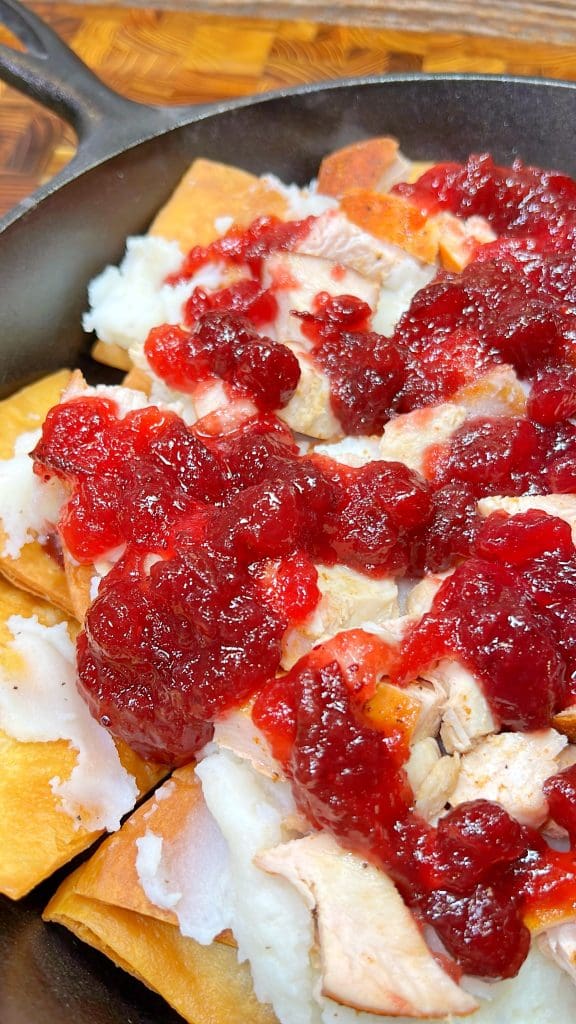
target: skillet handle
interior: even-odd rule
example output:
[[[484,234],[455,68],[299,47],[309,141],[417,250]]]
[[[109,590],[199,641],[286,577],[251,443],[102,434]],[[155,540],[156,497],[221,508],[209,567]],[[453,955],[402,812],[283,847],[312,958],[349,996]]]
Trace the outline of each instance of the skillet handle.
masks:
[[[124,98],[106,86],[41,19],[17,0],[0,0],[0,22],[6,25],[26,47],[25,53],[0,43],[0,78],[63,117],[73,126],[78,136],[80,153],[90,139],[94,143],[101,141],[101,146],[91,144],[92,157],[97,155],[96,150],[102,149],[104,155],[138,140],[144,131],[165,128],[177,121],[177,108],[149,107]]]

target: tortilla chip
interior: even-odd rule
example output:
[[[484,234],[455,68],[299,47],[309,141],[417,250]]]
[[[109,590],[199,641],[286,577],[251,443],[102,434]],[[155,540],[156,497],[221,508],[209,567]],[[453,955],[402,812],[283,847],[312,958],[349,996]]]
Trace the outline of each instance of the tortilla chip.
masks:
[[[20,434],[38,429],[42,424],[49,409],[59,401],[61,394],[69,382],[71,374],[70,370],[61,370],[39,380],[0,402],[0,459],[11,459],[15,441]]]
[[[177,836],[184,821],[201,798],[201,789],[191,765],[176,771],[159,793],[136,811],[117,834],[108,838],[89,861],[83,865],[61,886],[48,905],[43,918],[64,925],[165,998],[168,1003],[193,1024],[235,1024],[243,1019],[258,1024],[273,1024],[276,1019],[270,1008],[259,1004],[253,994],[249,971],[238,964],[229,933],[223,933],[219,942],[205,947],[181,935],[175,914],[151,904],[140,885],[136,869],[136,841],[148,828],[168,842]]]
[[[64,569],[73,613],[79,622],[83,622],[92,600],[91,595],[91,582],[95,571],[93,565],[78,564],[64,551],[63,555],[64,561]]]
[[[389,137],[373,138],[355,143],[331,153],[322,160],[318,175],[318,192],[338,198],[355,189],[369,189],[377,191],[386,171],[396,159],[399,147],[396,139]]]
[[[149,396],[151,389],[152,381],[145,370],[136,367],[132,367],[123,380],[122,385],[125,387],[141,391]]]
[[[75,615],[74,609],[64,571],[37,541],[25,545],[16,559],[0,556],[0,573],[14,585],[41,599],[45,599],[69,615]],[[4,534],[0,526],[0,548],[4,540]]]
[[[104,365],[127,372],[131,369],[132,365],[131,359],[127,351],[115,343],[110,343],[97,340],[93,345],[91,349],[91,355],[94,360]]]
[[[249,970],[246,964],[239,965],[234,950],[222,944],[203,946],[181,935],[178,929],[168,923],[76,894],[75,887],[81,867],[60,888],[47,907],[44,918],[63,925],[84,941],[106,955],[116,964],[159,994],[191,1024],[235,1024],[245,1020],[251,1024],[277,1024],[277,1020],[270,1007],[260,1004],[254,995]]]
[[[348,219],[370,234],[382,240],[398,246],[411,255],[425,263],[435,263],[438,252],[438,233],[436,228],[416,206],[401,196],[375,192],[368,189],[358,189],[343,196],[341,206]]]
[[[169,843],[179,835],[183,822],[192,811],[201,798],[201,787],[195,776],[193,766],[186,766],[174,772],[171,778],[157,793],[138,808],[124,824],[121,830],[107,839],[77,875],[74,890],[79,895],[167,922],[178,927],[178,919],[173,911],[160,908],[150,902],[141,886],[136,868],[137,840],[143,836],[148,828]]]
[[[50,781],[55,777],[67,779],[76,765],[76,752],[67,741],[21,742],[0,731],[0,850],[0,892],[16,899],[27,893],[41,881],[90,845],[100,833],[86,830],[62,810],[59,798],[51,792]],[[37,617],[42,624],[49,626],[68,620],[57,609],[13,587],[0,577],[0,666],[9,674],[13,653],[8,646],[12,636],[6,624],[10,616]],[[166,767],[146,763],[122,743],[117,743],[123,766],[134,776],[140,795],[149,790],[166,772]],[[77,623],[67,622],[72,636],[77,630]]]
[[[63,370],[42,379],[0,402],[0,459],[12,458],[15,442],[19,435],[39,428],[50,408],[59,402],[61,393],[68,384],[71,376],[70,371]],[[74,614],[64,570],[38,542],[33,541],[24,546],[16,559],[0,554],[0,572],[13,583],[35,595],[46,599],[69,614]],[[5,534],[0,524],[0,550],[4,548]]]
[[[286,218],[288,214],[287,202],[280,192],[256,176],[237,168],[200,158],[195,160],[182,179],[171,197],[155,218],[149,230],[149,234],[178,242],[184,252],[197,245],[208,245],[223,233],[215,224],[218,218],[231,218],[235,225],[245,227],[258,216],[271,215]]]

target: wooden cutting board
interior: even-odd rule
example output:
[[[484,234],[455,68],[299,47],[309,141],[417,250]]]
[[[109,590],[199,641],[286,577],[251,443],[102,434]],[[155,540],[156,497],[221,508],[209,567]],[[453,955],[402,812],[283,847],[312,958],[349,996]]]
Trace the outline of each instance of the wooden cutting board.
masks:
[[[366,24],[330,24],[301,18],[305,12],[310,18],[329,9],[326,5],[287,0],[280,5],[249,0],[221,0],[220,6],[230,13],[222,15],[184,8],[188,0],[160,0],[179,9],[55,2],[29,3],[109,86],[132,98],[149,103],[194,103],[260,92],[290,84],[347,76],[400,71],[460,71],[519,74],[576,79],[576,15],[570,17],[573,1],[552,3],[546,0],[523,4],[513,2],[494,6],[494,17],[478,21],[474,11],[489,11],[493,6],[455,0],[442,4],[408,3],[401,18],[402,4],[362,1],[336,3],[332,9],[334,20],[358,18]],[[0,213],[33,191],[38,184],[51,176],[74,154],[74,132],[58,118],[0,83]],[[438,23],[438,11],[444,20],[456,3],[462,17],[453,24],[479,28],[477,33],[410,30],[380,25]],[[294,12],[294,20],[245,17],[243,10]],[[570,40],[553,44],[528,38],[543,29],[547,8],[550,12],[548,38]],[[0,42],[13,42],[13,37],[0,26]]]

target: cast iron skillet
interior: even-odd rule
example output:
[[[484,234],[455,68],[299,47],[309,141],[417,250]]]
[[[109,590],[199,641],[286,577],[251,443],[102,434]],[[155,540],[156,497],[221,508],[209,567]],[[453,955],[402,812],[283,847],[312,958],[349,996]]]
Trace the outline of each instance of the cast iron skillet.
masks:
[[[527,161],[576,173],[573,127],[576,115],[576,83],[486,76],[393,76],[307,86],[262,97],[193,108],[151,108],[128,101],[107,89],[40,20],[14,0],[0,0],[0,17],[26,45],[27,53],[0,46],[0,77],[70,120],[79,137],[78,155],[56,178],[0,221],[0,394],[55,367],[77,363],[85,343],[79,326],[88,281],[103,265],[120,257],[127,234],[142,232],[192,159],[198,155],[234,163],[254,172],[272,171],[288,181],[309,181],[325,152],[365,136],[388,133],[398,136],[406,153],[420,159],[462,159],[472,151],[489,151],[503,163],[520,155]],[[18,905],[0,900],[0,1024],[174,1024],[179,1019],[163,1002],[58,927],[42,925],[39,914],[55,884],[54,879]]]

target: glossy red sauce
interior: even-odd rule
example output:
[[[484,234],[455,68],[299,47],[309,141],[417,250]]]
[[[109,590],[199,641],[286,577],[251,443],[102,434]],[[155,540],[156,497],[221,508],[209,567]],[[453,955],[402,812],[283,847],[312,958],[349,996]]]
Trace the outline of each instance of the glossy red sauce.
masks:
[[[180,269],[173,275],[167,279],[167,283],[173,284],[190,279],[199,270],[209,262],[221,263],[225,266],[246,266],[256,278],[260,275],[263,260],[272,253],[292,249],[309,231],[315,218],[309,217],[299,221],[282,221],[274,216],[261,216],[245,229],[233,227],[222,237],[205,246],[194,246],[186,256]]]
[[[370,309],[354,297],[318,295],[312,314],[302,314],[304,334],[313,341],[315,358],[330,380],[332,407],[347,434],[379,433],[391,415],[446,400],[498,364],[511,364],[522,378],[532,379],[551,369],[562,377],[574,363],[574,311],[576,300],[576,184],[565,176],[516,164],[511,168],[497,167],[489,157],[471,157],[466,165],[446,164],[429,170],[413,185],[397,185],[397,190],[430,214],[445,209],[461,216],[482,215],[502,234],[496,243],[479,247],[476,257],[460,274],[442,272],[417,294],[390,339],[370,330]],[[242,265],[253,277],[209,295],[197,288],[187,304],[185,316],[191,324],[209,310],[231,309],[249,318],[257,329],[274,320],[274,289],[261,289],[260,278],[263,262],[270,252],[293,249],[306,237],[314,218],[286,223],[265,216],[244,230],[235,228],[209,246],[192,248],[174,280],[185,280],[209,261],[220,260],[226,265]],[[541,397],[534,410],[538,422],[550,422],[550,416],[569,417],[575,394],[568,380],[559,399]],[[203,362],[189,347],[181,374],[169,378],[186,388],[190,375],[197,380]],[[150,359],[157,375],[167,379],[162,361]],[[285,385],[289,395],[292,382],[290,372]]]
[[[152,329],[145,344],[145,353],[153,371],[171,387],[182,392],[192,391],[199,382],[215,376],[230,383],[240,395],[248,395],[262,411],[278,409],[286,405],[296,389],[301,374],[297,359],[289,349],[257,333],[249,319],[237,313],[216,309],[199,315],[190,330],[168,325]]]
[[[278,305],[273,290],[262,288],[257,280],[243,279],[234,284],[211,293],[199,287],[195,288],[184,307],[184,322],[192,327],[205,313],[214,310],[220,310],[246,317],[254,327],[262,328],[271,323],[277,315]]]
[[[525,416],[469,419],[446,443],[429,452],[425,479],[399,463],[374,462],[357,470],[298,453],[290,433],[269,413],[289,401],[300,372],[291,351],[257,333],[275,314],[275,296],[260,287],[261,261],[271,252],[294,247],[310,227],[309,220],[287,225],[268,217],[188,255],[177,280],[187,279],[209,260],[247,267],[252,277],[211,295],[197,288],[187,304],[187,328],[165,327],[151,333],[146,352],[157,374],[182,392],[213,376],[255,401],[261,413],[230,433],[186,426],[176,415],[150,407],[119,418],[114,403],[102,398],[73,399],[50,412],[34,457],[37,474],[65,479],[72,493],[59,527],[66,549],[80,563],[124,552],[102,583],[78,644],[80,687],[96,718],[145,756],[176,763],[188,761],[209,738],[217,715],[255,696],[254,716],[291,779],[298,806],[310,821],[386,867],[417,914],[434,926],[462,970],[490,977],[513,976],[527,953],[529,936],[523,919],[552,906],[576,906],[574,854],[551,851],[538,832],[520,825],[498,806],[482,800],[452,809],[433,829],[416,815],[404,767],[409,751],[402,725],[377,730],[364,710],[382,675],[406,683],[444,657],[456,658],[475,674],[499,724],[521,730],[549,727],[553,715],[576,698],[576,552],[567,523],[539,511],[480,519],[476,501],[485,495],[576,491],[576,386],[574,348],[576,186],[563,176],[517,166],[505,171],[484,157],[435,169],[401,192],[426,209],[485,216],[503,236],[480,250],[463,274],[443,274],[417,295],[390,340],[370,330],[370,309],[354,297],[318,295],[313,311],[300,317],[316,359],[330,380],[334,409],[348,433],[380,433],[389,416],[443,400],[494,366],[508,361],[533,384]],[[319,599],[315,562],[345,564],[374,576],[454,569],[425,615],[397,647],[354,629],[317,648],[277,679],[284,630],[309,616]],[[553,818],[576,837],[576,772],[570,768],[545,783]]]
[[[402,184],[395,186],[394,191],[412,200],[427,214],[446,209],[462,217],[480,215],[490,222],[498,234],[525,235],[566,238],[567,229],[576,227],[576,185],[573,179],[561,173],[525,166],[518,160],[510,167],[497,166],[489,155],[471,156],[465,164],[449,163],[436,165],[427,171],[413,184]]]

